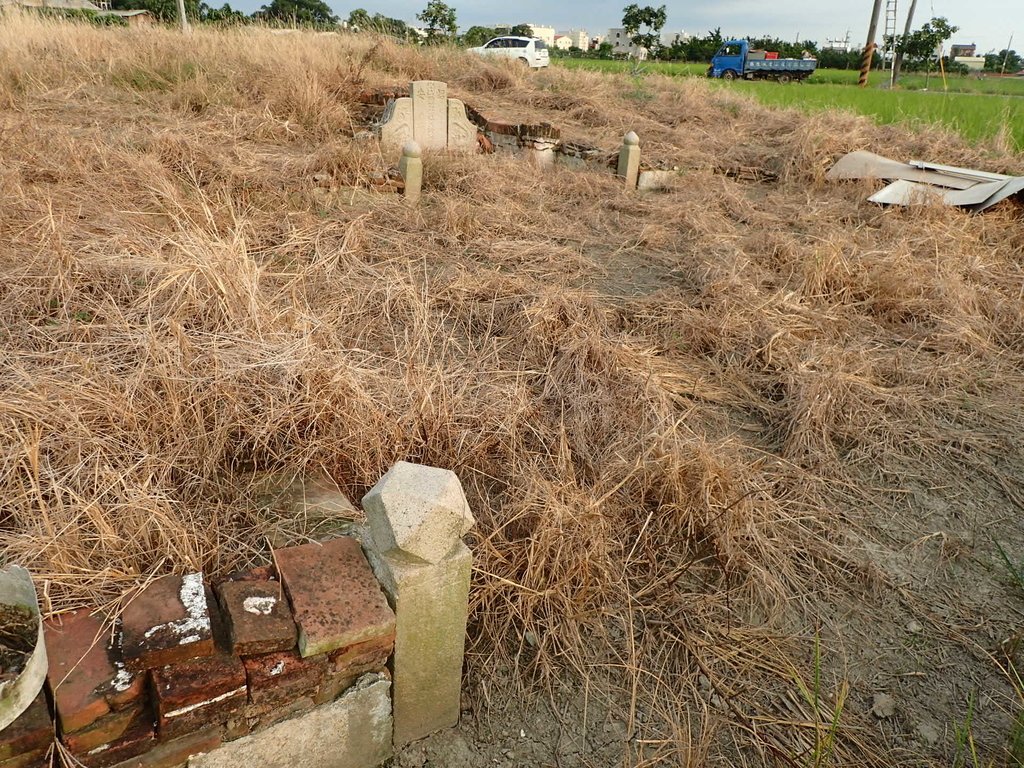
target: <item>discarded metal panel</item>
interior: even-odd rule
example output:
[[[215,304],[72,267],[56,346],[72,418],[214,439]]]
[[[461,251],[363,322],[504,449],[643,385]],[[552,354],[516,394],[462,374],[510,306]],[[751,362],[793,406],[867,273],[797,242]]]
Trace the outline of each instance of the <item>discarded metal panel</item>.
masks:
[[[829,180],[868,178],[890,180],[891,184],[869,197],[869,201],[882,204],[907,206],[940,203],[962,207],[974,212],[983,211],[999,202],[1024,191],[1024,178],[913,160],[909,163],[902,163],[865,151],[854,151],[839,159],[826,175]]]
[[[5,645],[4,649],[5,655],[18,657],[13,669],[17,673],[13,678],[0,681],[0,730],[4,729],[20,716],[34,700],[43,686],[48,666],[39,607],[35,588],[28,571],[21,566],[13,565],[0,572],[0,620],[4,625]]]
[[[857,179],[902,179],[908,181],[921,182],[960,189],[967,188],[978,182],[920,168],[913,165],[894,161],[867,151],[855,151],[841,158],[827,173],[826,178],[830,180]]]

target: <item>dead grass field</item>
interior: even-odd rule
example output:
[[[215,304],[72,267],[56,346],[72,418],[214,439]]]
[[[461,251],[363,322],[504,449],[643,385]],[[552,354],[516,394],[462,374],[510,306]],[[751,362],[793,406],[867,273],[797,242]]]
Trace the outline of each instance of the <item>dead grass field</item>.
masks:
[[[459,55],[328,35],[199,30],[187,41],[168,30],[98,29],[10,16],[0,19],[0,472],[3,556],[35,568],[49,611],[116,598],[125,587],[173,567],[220,572],[266,558],[267,544],[313,537],[338,521],[285,518],[254,503],[256,471],[327,471],[357,499],[397,458],[450,467],[460,474],[478,519],[463,757],[401,755],[398,765],[786,765],[1020,765],[1022,691],[1016,674],[1024,597],[995,544],[1015,563],[1024,558],[1021,511],[1024,476],[1024,225],[1012,203],[978,218],[951,209],[883,210],[864,201],[867,186],[826,186],[822,175],[837,156],[854,149],[1022,174],[1022,157],[935,130],[911,133],[845,115],[773,111],[697,80],[650,77],[640,82],[560,69],[529,74]],[[351,190],[397,158],[382,158],[375,143],[354,140],[360,89],[438,78],[485,115],[551,123],[610,149],[635,128],[647,154],[685,169],[684,183],[664,194],[627,194],[608,173],[538,170],[512,157],[427,158],[425,204],[412,210],[395,197]],[[895,698],[895,716],[877,719],[870,711],[879,692]],[[745,168],[771,172],[774,182],[743,181]]]

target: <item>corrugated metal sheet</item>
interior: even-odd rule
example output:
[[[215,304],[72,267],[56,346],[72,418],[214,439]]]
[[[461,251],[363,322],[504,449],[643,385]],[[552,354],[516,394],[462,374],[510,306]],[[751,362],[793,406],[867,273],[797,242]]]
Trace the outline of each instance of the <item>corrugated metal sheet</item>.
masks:
[[[858,179],[891,179],[892,183],[870,197],[869,201],[887,205],[900,205],[904,206],[940,203],[962,207],[977,213],[1024,191],[1024,177],[1015,177],[915,160],[905,164],[867,151],[854,151],[839,159],[825,177],[831,180]]]

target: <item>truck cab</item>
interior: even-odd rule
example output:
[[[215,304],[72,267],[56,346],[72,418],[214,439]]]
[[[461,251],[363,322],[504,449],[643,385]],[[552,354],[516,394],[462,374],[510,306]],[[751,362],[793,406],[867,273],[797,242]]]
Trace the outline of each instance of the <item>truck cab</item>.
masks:
[[[745,69],[745,63],[750,46],[746,40],[730,40],[723,43],[712,59],[708,73],[710,77],[732,80],[742,77]]]

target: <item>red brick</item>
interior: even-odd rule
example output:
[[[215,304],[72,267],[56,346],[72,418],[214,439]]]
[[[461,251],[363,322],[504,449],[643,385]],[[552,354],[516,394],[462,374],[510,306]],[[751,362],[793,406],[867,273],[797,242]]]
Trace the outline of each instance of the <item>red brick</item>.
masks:
[[[246,669],[238,658],[219,653],[211,657],[193,660],[152,671],[153,687],[158,717],[158,730],[161,740],[171,738],[215,724],[222,724],[243,708],[247,701]]]
[[[112,713],[98,719],[88,727],[71,733],[63,733],[61,739],[71,752],[75,754],[83,754],[119,739],[136,723],[140,716],[144,716],[141,708],[137,707],[133,709],[127,709]]]
[[[122,708],[137,701],[142,693],[144,677],[127,672],[115,658],[118,654],[109,647],[109,632],[105,630],[102,619],[85,609],[50,618],[43,624],[49,664],[48,677],[62,731],[71,732],[84,728],[113,709]]]
[[[327,665],[327,659],[324,655],[304,659],[292,650],[279,653],[243,658],[249,691],[249,700],[255,704],[267,703],[272,704],[284,703],[305,696],[314,696],[324,676]]]
[[[132,600],[122,613],[122,651],[127,668],[137,671],[211,655],[214,649],[207,598],[201,574],[195,573],[183,577],[174,575],[158,578]]]
[[[143,754],[156,746],[155,727],[152,713],[146,708],[136,712],[128,727],[119,734],[84,751],[80,751],[66,741],[67,745],[78,761],[89,768],[102,768]]]
[[[25,753],[20,756],[0,761],[0,768],[50,768],[50,761],[48,758],[49,746],[29,753]]]
[[[244,656],[289,650],[296,645],[296,629],[280,582],[247,580],[222,583],[217,589],[227,625],[231,653]]]
[[[352,686],[358,678],[358,675],[327,675],[314,697],[314,702],[317,707],[333,701]]]
[[[329,654],[329,669],[331,674],[352,675],[358,675],[385,666],[393,651],[395,635],[391,635],[385,637],[357,644],[340,649]]]
[[[268,581],[273,580],[275,576],[275,572],[272,565],[263,565],[244,571],[235,572],[229,575],[224,582],[251,581]]]
[[[191,756],[212,751],[222,744],[221,729],[208,729],[159,744],[150,751],[119,763],[108,768],[177,768],[186,763]]]
[[[342,537],[320,544],[313,543],[275,551],[275,560],[292,605],[294,617],[299,629],[299,651],[304,656],[312,656],[395,633],[395,617],[362,552],[359,542],[352,537]]]
[[[7,760],[48,748],[54,738],[54,727],[44,693],[42,690],[24,712],[12,723],[0,732],[0,760]]]

